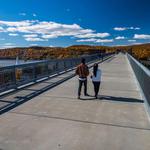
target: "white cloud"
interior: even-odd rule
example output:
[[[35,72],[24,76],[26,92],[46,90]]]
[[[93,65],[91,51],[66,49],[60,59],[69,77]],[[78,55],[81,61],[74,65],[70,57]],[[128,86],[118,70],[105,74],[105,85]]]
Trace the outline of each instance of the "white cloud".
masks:
[[[25,38],[26,41],[47,41],[47,40],[40,38]]]
[[[122,27],[115,27],[114,30],[119,31],[123,31],[127,29],[123,27]]]
[[[24,37],[26,41],[46,41],[49,39],[60,37],[68,36],[78,38],[84,38],[80,40],[77,41],[79,42],[84,41],[85,38],[87,43],[89,41],[94,42],[110,42],[113,40],[108,40],[106,39],[102,41],[99,39],[93,39],[96,38],[105,38],[110,36],[110,34],[108,33],[97,33],[93,30],[84,28],[77,24],[65,24],[53,22],[44,21],[32,20],[26,20],[22,21],[0,21],[0,25],[5,31],[9,32],[10,35],[14,35],[19,33],[23,33],[24,34],[23,37]]]
[[[138,27],[117,27],[113,28],[114,30],[119,31],[132,30],[140,30],[140,28]]]
[[[135,34],[134,37],[134,39],[150,39],[150,35],[146,34]]]
[[[0,25],[6,26],[5,27],[8,32],[18,32],[25,33],[36,34],[40,34],[44,36],[45,34],[45,38],[49,38],[62,36],[74,36],[83,34],[94,33],[94,31],[90,29],[85,29],[76,24],[72,24],[70,25],[66,24],[62,24],[53,22],[45,22],[47,21],[40,22],[36,20],[37,21],[30,21],[26,20],[28,21],[12,22],[0,21]]]
[[[96,42],[98,40],[93,38],[92,38],[90,39],[85,39],[77,40],[77,42]]]
[[[36,34],[27,34],[22,36],[25,38],[34,38],[39,36]]]
[[[19,13],[20,16],[26,16],[26,13]]]
[[[85,34],[81,34],[74,37],[81,38],[94,38],[95,37],[100,38],[104,38],[110,36],[110,34],[108,33],[89,33]]]
[[[123,36],[119,36],[114,39],[119,40],[125,39],[125,37]]]
[[[107,43],[115,41],[112,39],[98,39],[92,38],[90,39],[85,39],[77,40],[77,42],[88,42],[101,43]]]
[[[128,40],[128,42],[136,42],[136,40]]]
[[[105,39],[101,40],[103,39],[99,39],[95,41],[97,42],[95,43],[109,43],[115,41],[112,39]]]
[[[18,36],[18,34],[14,33],[9,33],[9,36]]]
[[[26,27],[31,25],[36,21],[32,21],[27,20],[23,21],[13,21],[15,22],[9,21],[0,21],[0,25],[3,26],[7,26],[5,27],[9,26],[7,27],[13,27],[17,29],[17,27]]]
[[[50,34],[48,35],[42,35],[42,38],[46,39],[57,38],[59,36],[56,34]]]

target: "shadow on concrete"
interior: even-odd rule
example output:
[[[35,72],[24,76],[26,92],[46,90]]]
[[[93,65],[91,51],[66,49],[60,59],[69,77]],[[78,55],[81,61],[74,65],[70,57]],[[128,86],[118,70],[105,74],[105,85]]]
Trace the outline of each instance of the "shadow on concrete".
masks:
[[[88,95],[84,97],[80,97],[79,101],[80,100],[95,100],[95,97],[93,95],[89,95],[88,93]]]
[[[109,63],[117,57],[115,56],[111,57],[110,59],[106,60],[106,63]]]
[[[144,101],[140,99],[130,98],[122,97],[118,97],[103,95],[102,95],[97,98],[100,100],[106,100],[120,102],[125,102],[138,103],[144,103]]]
[[[0,99],[0,115],[1,115],[15,108],[24,103],[41,94],[46,91],[51,89],[60,84],[75,76],[73,73],[72,75],[70,75],[62,79],[58,80],[58,81],[47,86],[43,87],[38,90],[31,89],[31,87],[30,86],[20,90],[14,92],[5,96],[1,96]],[[25,96],[20,96],[20,91],[24,91],[22,90],[26,91],[30,91],[25,94]],[[11,96],[12,98],[9,100],[7,100],[7,96]],[[17,95],[18,93],[18,97]]]
[[[89,100],[95,100],[95,98],[94,97],[90,97],[88,98],[81,98],[78,100],[86,100],[84,101]]]

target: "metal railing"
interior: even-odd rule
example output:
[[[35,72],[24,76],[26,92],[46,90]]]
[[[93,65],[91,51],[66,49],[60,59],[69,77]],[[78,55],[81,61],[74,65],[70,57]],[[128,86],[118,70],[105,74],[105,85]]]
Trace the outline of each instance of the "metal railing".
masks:
[[[0,93],[6,91],[13,89],[16,89],[21,86],[24,85],[34,82],[36,82],[40,79],[42,79],[46,77],[50,77],[52,75],[59,73],[63,71],[67,71],[69,69],[76,67],[76,65],[80,63],[81,59],[82,58],[74,58],[70,59],[64,59],[48,60],[36,62],[29,63],[11,66],[3,67],[0,68]],[[103,57],[108,57],[114,53],[110,53],[108,54],[102,54],[104,55],[95,54],[90,56],[86,56],[83,58],[85,58],[87,63],[99,59],[99,60],[105,58]]]
[[[144,65],[139,62],[134,58],[131,55],[127,54],[127,56],[134,71],[136,77],[140,86],[145,102],[149,112],[150,112],[150,70],[147,69]]]

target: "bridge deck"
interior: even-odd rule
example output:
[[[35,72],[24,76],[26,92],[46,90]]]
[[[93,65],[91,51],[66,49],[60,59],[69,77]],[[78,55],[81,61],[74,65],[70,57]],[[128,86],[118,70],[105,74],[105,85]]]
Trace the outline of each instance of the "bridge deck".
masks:
[[[49,90],[12,110],[0,116],[0,149],[5,150],[55,150],[59,149],[66,150],[108,150],[112,149],[117,150],[149,150],[150,146],[150,125],[138,87],[131,68],[125,56],[123,55],[118,55],[99,65],[103,73],[100,94],[100,99],[96,100],[92,97],[86,97],[82,96],[82,100],[77,100],[77,87],[78,85],[77,76]],[[93,90],[93,86],[89,78],[88,87],[88,92],[90,95],[94,95]]]

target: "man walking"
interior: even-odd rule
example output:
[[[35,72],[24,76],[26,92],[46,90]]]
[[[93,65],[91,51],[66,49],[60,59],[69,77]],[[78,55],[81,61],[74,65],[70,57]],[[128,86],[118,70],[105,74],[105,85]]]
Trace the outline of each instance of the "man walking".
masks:
[[[79,82],[78,95],[78,99],[80,99],[81,91],[83,83],[84,85],[84,95],[87,96],[88,96],[87,91],[87,76],[89,75],[89,71],[88,67],[85,63],[85,58],[82,58],[81,60],[81,64],[78,65],[76,71],[76,76],[77,74],[79,76],[78,80],[79,78]]]

